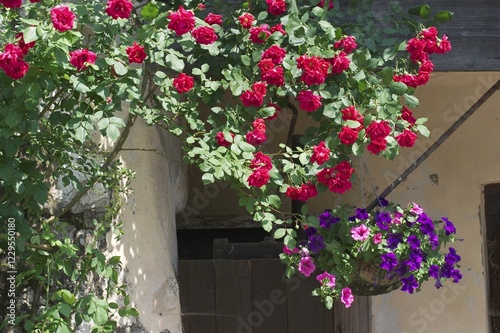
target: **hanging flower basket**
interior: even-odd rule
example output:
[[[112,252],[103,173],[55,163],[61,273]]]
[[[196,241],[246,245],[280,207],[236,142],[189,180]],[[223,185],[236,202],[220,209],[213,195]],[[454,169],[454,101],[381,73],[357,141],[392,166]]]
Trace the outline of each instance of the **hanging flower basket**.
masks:
[[[334,211],[327,210],[316,218],[307,218],[308,224],[303,226],[308,239],[299,242],[297,247],[291,249],[285,246],[284,251],[281,255],[282,261],[287,264],[287,274],[291,276],[297,272],[318,281],[318,286],[312,294],[322,298],[328,308],[332,308],[334,299],[340,299],[348,308],[352,303],[355,295],[367,296],[384,294],[400,289],[411,294],[420,290],[421,284],[430,278],[435,279],[435,287],[440,288],[446,279],[451,279],[457,284],[462,276],[457,268],[460,257],[452,246],[444,252],[446,244],[454,241],[455,227],[445,216],[438,220],[433,220],[414,202],[405,207],[379,199],[380,205],[376,211],[369,213],[362,209],[349,206],[342,206]]]
[[[397,274],[387,272],[371,262],[362,260],[358,260],[356,264],[357,269],[351,274],[349,286],[351,288],[353,295],[366,296],[371,296],[385,294],[400,288],[402,284],[401,279]]]

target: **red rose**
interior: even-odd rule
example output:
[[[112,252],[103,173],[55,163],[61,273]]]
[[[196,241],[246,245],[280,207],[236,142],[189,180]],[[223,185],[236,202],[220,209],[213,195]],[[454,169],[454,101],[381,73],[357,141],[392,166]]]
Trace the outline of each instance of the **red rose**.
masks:
[[[410,110],[405,106],[403,106],[401,117],[402,119],[408,121],[406,122],[410,123],[410,126],[415,124],[416,120],[416,119],[413,115],[412,111]]]
[[[334,5],[333,0],[331,0],[329,1],[328,10],[330,10],[334,8]],[[316,5],[319,7],[323,8],[325,3],[325,2],[326,1],[322,0]]]
[[[353,106],[350,106],[341,110],[342,116],[342,120],[351,120],[358,121],[361,125],[362,126],[364,120],[364,116],[360,114],[358,110]]]
[[[205,4],[201,3],[197,5],[197,8],[200,10],[204,10],[206,8]]]
[[[421,86],[426,84],[429,80],[430,78],[430,74],[427,72],[419,72],[417,76],[416,77],[416,81],[415,81],[417,86]]]
[[[341,40],[334,43],[334,47],[338,49],[343,49],[344,52],[348,54],[352,53],[357,47],[356,38],[353,36],[345,36],[345,37],[341,39]]]
[[[169,13],[169,17],[170,21],[167,27],[172,30],[174,30],[177,35],[180,36],[194,29],[195,24],[195,20],[194,15],[192,11],[186,10],[180,5],[178,11]]]
[[[128,56],[130,64],[131,63],[142,63],[147,56],[145,52],[143,47],[135,42],[134,41],[133,45],[126,48],[126,52]]]
[[[266,130],[266,126],[265,121],[261,118],[257,118],[252,122],[252,126],[254,130],[263,131],[265,132]]]
[[[417,78],[415,75],[407,74],[402,74],[398,75],[394,75],[393,77],[393,81],[396,82],[401,82],[405,83],[408,86],[415,88],[418,86],[417,82]]]
[[[0,54],[0,68],[5,71],[8,76],[15,80],[22,78],[27,72],[29,68],[29,64],[23,60],[23,53],[20,47],[10,43],[5,46],[5,51]]]
[[[240,24],[243,28],[247,29],[251,28],[252,25],[255,19],[253,15],[249,13],[242,14],[238,19],[240,23]]]
[[[36,3],[40,2],[40,0],[30,0],[31,3]]]
[[[302,55],[297,60],[297,68],[302,69],[303,73],[301,79],[305,84],[309,86],[315,84],[321,84],[325,82],[326,75],[328,74],[328,70],[330,66],[328,62],[323,59],[319,57],[314,56],[310,57]]]
[[[0,0],[0,3],[4,5],[5,8],[20,8],[22,4],[22,0]]]
[[[256,168],[250,175],[247,180],[250,186],[261,187],[268,183],[270,176],[269,171],[263,168]]]
[[[223,22],[222,20],[222,16],[217,14],[211,13],[209,13],[204,20],[206,23],[211,25],[216,24],[221,26]]]
[[[424,50],[426,46],[426,41],[422,39],[416,38],[411,38],[407,43],[406,49],[410,54],[410,58],[413,62],[417,62],[422,61],[427,59],[428,57],[427,53]]]
[[[122,18],[125,19],[130,17],[131,12],[133,8],[133,4],[128,0],[108,0],[107,5],[106,3],[107,8],[106,8],[105,12],[114,19]]]
[[[339,74],[348,69],[350,64],[350,60],[346,57],[346,53],[341,51],[338,55],[333,58],[327,60],[331,63],[332,69],[332,74]]]
[[[286,12],[286,4],[284,0],[266,0],[266,4],[268,5],[268,12],[273,15],[276,16],[280,15]]]
[[[218,38],[217,34],[216,34],[214,29],[211,27],[206,26],[202,26],[191,31],[192,36],[193,36],[198,44],[202,44],[207,45],[214,43]]]
[[[350,180],[346,178],[341,176],[337,176],[330,181],[328,185],[329,190],[334,193],[343,194],[352,188],[352,184]]]
[[[349,179],[354,172],[354,170],[351,165],[349,161],[342,161],[341,163],[337,164],[334,168],[334,170],[338,171],[342,176]]]
[[[414,146],[415,141],[417,138],[417,134],[407,129],[406,128],[403,132],[395,137],[396,140],[401,147],[407,147],[409,148]]]
[[[391,128],[387,122],[385,121],[374,121],[367,127],[366,132],[366,136],[370,138],[371,141],[376,140],[374,141],[385,139],[391,132]]]
[[[284,35],[286,35],[286,31],[283,29],[282,24],[276,24],[276,25],[270,28],[270,30],[271,34],[275,32],[279,32]]]
[[[285,85],[284,84],[284,71],[282,67],[278,66],[262,74],[261,78],[267,83],[270,85],[279,86]]]
[[[262,59],[271,59],[273,63],[273,64],[278,65],[282,63],[286,53],[285,49],[284,49],[277,45],[272,45],[272,46],[265,50],[262,54]]]
[[[79,71],[83,69],[87,68],[87,64],[94,64],[97,58],[96,53],[92,52],[87,49],[80,49],[70,52],[69,51],[70,58],[69,62]]]
[[[347,145],[351,145],[355,143],[357,141],[358,137],[358,133],[359,133],[357,129],[351,128],[347,126],[343,126],[341,131],[339,132],[338,136],[340,140],[341,143]]]
[[[320,170],[316,175],[319,183],[324,184],[322,185],[328,186],[328,185],[330,181],[334,177],[336,173],[334,169],[332,168],[327,168]]]
[[[271,33],[268,29],[268,25],[265,24],[260,26],[250,28],[249,32],[250,34],[249,39],[254,43],[259,44],[263,44],[271,34]]]
[[[29,51],[29,49],[33,48],[35,45],[35,41],[33,41],[29,43],[25,43],[23,33],[19,33],[15,35],[16,41],[17,39],[17,44],[21,49],[23,54],[26,55]]]
[[[421,36],[426,39],[431,40],[436,40],[437,38],[438,32],[436,28],[434,27],[430,27],[428,28],[422,29],[422,30],[419,34],[419,36]]]
[[[261,59],[258,64],[258,66],[262,73],[264,74],[270,70],[274,69],[275,68],[275,64],[273,63],[272,59]]]
[[[50,10],[51,16],[51,20],[55,29],[61,32],[67,31],[72,29],[74,24],[75,14],[66,6],[56,6]]]
[[[441,41],[439,41],[439,44],[434,53],[443,54],[450,51],[451,51],[451,44],[446,35],[443,35]]]
[[[318,145],[313,147],[313,153],[310,159],[311,163],[317,162],[318,166],[328,161],[330,157],[330,152],[331,152],[329,148],[325,147],[325,142],[323,141],[318,144]]]
[[[177,92],[181,94],[189,91],[193,88],[194,84],[194,80],[193,77],[189,76],[184,73],[180,73],[177,78],[176,77],[173,81],[173,86],[176,88]]]
[[[257,146],[262,144],[267,140],[267,136],[265,132],[266,131],[253,130],[247,133],[245,138],[248,143],[252,145]]]
[[[321,98],[319,95],[315,95],[312,91],[308,90],[304,91],[302,91],[298,93],[297,99],[299,102],[300,107],[305,111],[308,112],[312,112],[317,110],[321,105]]]
[[[240,99],[242,103],[245,107],[249,107],[253,106],[255,107],[259,107],[261,106],[263,102],[264,96],[255,92],[251,90],[247,90],[240,95]]]
[[[372,140],[367,147],[368,151],[369,151],[373,154],[377,155],[378,154],[387,148],[387,141],[384,139],[380,139],[382,140]]]
[[[433,72],[434,68],[434,64],[429,60],[422,62],[419,68],[419,73],[424,73],[422,72],[429,73]]]
[[[287,189],[285,194],[292,200],[299,200],[304,202],[313,197],[317,196],[318,192],[316,188],[316,185],[312,184],[302,184],[300,187],[296,186],[289,186]]]
[[[259,151],[260,152],[254,153],[254,157],[251,161],[250,168],[253,169],[262,168],[266,170],[271,170],[273,166],[272,163],[271,159],[266,155]]]
[[[220,146],[230,146],[231,144],[232,143],[226,140],[222,131],[219,131],[215,136],[217,144]],[[234,135],[233,133],[229,133],[232,134],[230,135],[234,137]]]
[[[267,91],[266,86],[267,88],[267,83],[259,81],[258,81],[253,84],[252,85],[252,90],[256,93],[262,95],[263,97],[266,95]]]

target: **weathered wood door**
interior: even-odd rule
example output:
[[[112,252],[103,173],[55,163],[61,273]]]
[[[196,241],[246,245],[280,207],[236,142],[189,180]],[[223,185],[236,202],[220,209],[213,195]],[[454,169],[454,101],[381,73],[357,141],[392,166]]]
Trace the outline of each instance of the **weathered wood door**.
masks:
[[[369,297],[356,297],[353,306],[346,310],[342,304],[336,304],[334,311],[327,310],[317,297],[311,296],[311,292],[317,285],[316,281],[295,276],[290,279],[286,278],[284,265],[276,258],[264,259],[232,260],[183,260],[179,261],[180,292],[184,331],[186,333],[321,333],[325,332],[346,333],[369,333]]]

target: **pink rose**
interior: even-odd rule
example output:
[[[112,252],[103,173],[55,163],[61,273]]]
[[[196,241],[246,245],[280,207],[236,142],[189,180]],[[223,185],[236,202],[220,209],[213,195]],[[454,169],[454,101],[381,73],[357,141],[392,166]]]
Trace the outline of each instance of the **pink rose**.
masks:
[[[87,68],[87,64],[94,64],[97,58],[96,53],[92,52],[87,49],[78,49],[80,50],[76,50],[69,53],[70,57],[70,58],[69,62],[79,71],[83,69]]]
[[[304,91],[302,91],[298,93],[297,99],[299,102],[300,107],[305,111],[308,112],[312,112],[317,110],[321,105],[321,98],[319,95],[315,95],[312,91],[308,90]]]
[[[396,140],[401,147],[413,147],[414,143],[417,138],[417,134],[407,129],[404,130],[404,131],[395,137]]]
[[[4,5],[5,8],[20,8],[22,4],[22,0],[0,0],[0,3]]]
[[[180,36],[194,29],[195,24],[195,20],[194,15],[192,11],[186,10],[180,5],[178,11],[169,13],[169,17],[170,21],[167,27],[172,30],[174,30],[177,35]]]
[[[126,48],[126,52],[128,56],[130,64],[131,63],[142,63],[147,56],[144,50],[144,47],[134,42],[133,45]]]
[[[301,272],[304,276],[309,277],[314,271],[316,267],[311,257],[310,256],[306,256],[301,258],[298,268],[299,272]]]
[[[207,45],[214,43],[218,38],[217,34],[216,34],[214,29],[211,27],[206,26],[202,26],[191,31],[192,36],[193,36],[198,44],[202,44]]]
[[[194,84],[194,78],[185,74],[186,73],[180,73],[177,78],[176,77],[173,81],[173,86],[176,88],[177,92],[181,94],[189,91],[193,88]]]
[[[50,12],[51,14],[51,18],[54,28],[60,32],[63,32],[72,29],[74,24],[75,14],[66,6],[57,6],[52,8]]]
[[[244,29],[248,29],[251,28],[252,25],[255,19],[255,18],[252,14],[248,13],[244,13],[246,14],[242,14],[238,19],[240,23],[240,24]]]
[[[105,12],[114,19],[122,18],[125,19],[130,17],[132,9],[133,9],[133,4],[128,0],[108,0],[107,5],[106,3],[107,8],[106,8]]]
[[[251,186],[257,187],[261,187],[268,183],[270,176],[269,171],[263,168],[256,168],[250,175],[247,180],[248,184]]]
[[[319,165],[320,165],[326,162],[330,159],[330,152],[331,152],[329,148],[325,147],[325,142],[323,141],[318,144],[318,145],[313,147],[313,153],[310,160],[312,164],[313,163],[315,162]]]
[[[220,25],[222,25],[223,21],[222,20],[222,16],[217,14],[211,13],[209,13],[204,20],[207,24],[211,25],[215,24]]]

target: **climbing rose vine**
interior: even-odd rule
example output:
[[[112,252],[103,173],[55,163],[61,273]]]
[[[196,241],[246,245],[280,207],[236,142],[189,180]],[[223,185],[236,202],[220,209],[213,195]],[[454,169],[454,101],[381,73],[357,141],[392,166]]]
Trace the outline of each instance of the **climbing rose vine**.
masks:
[[[324,192],[343,194],[352,188],[356,172],[352,159],[369,152],[392,160],[401,150],[412,147],[420,136],[430,134],[415,109],[419,103],[414,94],[416,88],[427,83],[434,68],[432,57],[449,51],[452,47],[447,37],[439,33],[434,23],[452,18],[449,12],[438,12],[431,21],[428,4],[416,8],[425,20],[407,15],[401,6],[391,4],[389,18],[382,23],[367,3],[358,1],[345,6],[333,1],[259,0],[245,2],[238,8],[216,1],[207,4],[185,1],[147,1],[139,3],[127,0],[83,1],[76,2],[3,0],[0,4],[0,82],[2,87],[0,107],[0,216],[17,220],[19,261],[35,265],[39,271],[24,266],[18,286],[32,280],[44,287],[48,298],[34,300],[34,307],[45,301],[43,310],[17,319],[28,330],[69,331],[84,321],[93,322],[96,330],[114,332],[116,325],[113,312],[119,306],[95,295],[84,295],[78,290],[62,290],[64,279],[84,280],[88,277],[86,265],[74,265],[75,260],[89,260],[89,268],[110,280],[108,293],[126,296],[124,289],[116,284],[117,273],[108,272],[105,267],[117,267],[119,260],[103,263],[104,256],[94,247],[86,247],[86,256],[78,256],[76,244],[59,241],[55,222],[64,222],[75,201],[55,212],[45,209],[48,197],[48,184],[57,180],[73,188],[82,196],[97,182],[110,186],[117,184],[126,172],[115,159],[137,118],[182,137],[186,161],[200,167],[203,183],[229,182],[250,215],[277,239],[282,239],[289,249],[297,249],[297,230],[306,227],[319,228],[319,218],[307,213],[307,201]],[[283,200],[297,200],[305,203],[301,214],[283,211]],[[305,255],[297,270],[306,275],[312,275],[315,257]],[[330,289],[341,278],[329,270],[317,278]],[[370,229],[368,222],[354,231],[356,241],[364,241]],[[346,306],[352,302],[352,294],[345,287],[337,293]],[[272,134],[273,122],[285,121],[288,130]],[[137,314],[125,304],[117,313],[124,316]],[[294,126],[299,122],[307,128],[300,133]],[[50,271],[54,283],[42,280]],[[74,176],[75,169],[85,175],[83,180]],[[301,134],[300,142],[292,143],[295,134]],[[388,255],[384,263],[396,262]],[[6,227],[2,225],[1,236],[7,233]],[[114,142],[114,146],[105,146],[102,142]],[[359,20],[348,19],[353,12]],[[36,252],[49,247],[51,252]]]

